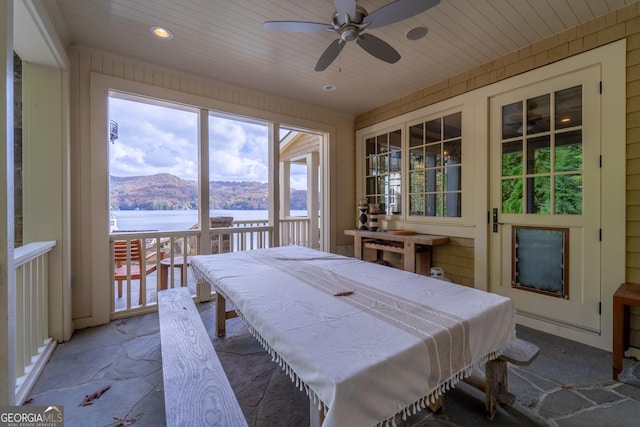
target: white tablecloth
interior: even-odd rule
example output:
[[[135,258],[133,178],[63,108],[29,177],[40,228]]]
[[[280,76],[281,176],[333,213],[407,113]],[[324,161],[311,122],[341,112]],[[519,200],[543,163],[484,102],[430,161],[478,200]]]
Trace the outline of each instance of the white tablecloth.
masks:
[[[299,386],[307,391],[313,401],[324,406],[326,413],[324,427],[355,427],[389,423],[398,412],[408,414],[425,407],[423,397],[434,399],[487,360],[498,356],[506,342],[515,337],[515,314],[511,300],[501,296],[403,271],[337,255],[301,247],[288,247],[193,257],[191,265],[198,281],[207,281],[232,303],[251,331]],[[346,291],[349,295],[335,296]]]

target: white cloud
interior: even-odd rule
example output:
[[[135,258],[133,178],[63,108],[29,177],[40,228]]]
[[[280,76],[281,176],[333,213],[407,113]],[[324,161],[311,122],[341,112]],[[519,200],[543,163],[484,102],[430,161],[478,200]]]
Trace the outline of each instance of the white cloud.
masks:
[[[114,98],[109,98],[109,118],[118,123],[119,137],[114,143],[109,143],[110,174],[116,176],[137,176],[164,173],[172,174],[183,179],[198,180],[198,117],[197,113]],[[264,125],[210,116],[209,123],[210,143],[209,152],[210,180],[247,181],[268,182],[268,127]],[[291,172],[291,188],[306,189],[306,168],[302,167],[302,172],[293,165]]]

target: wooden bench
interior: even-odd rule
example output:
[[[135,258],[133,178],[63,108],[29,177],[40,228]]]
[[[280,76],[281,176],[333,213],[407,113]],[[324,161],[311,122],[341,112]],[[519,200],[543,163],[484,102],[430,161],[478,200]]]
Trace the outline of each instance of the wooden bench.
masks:
[[[188,289],[181,287],[158,292],[158,303],[166,418],[166,425],[170,427],[197,426],[248,427],[248,425],[205,328]]]
[[[517,365],[524,366],[528,365],[536,358],[539,353],[539,348],[533,344],[520,339],[514,339],[508,343],[502,355],[496,359],[488,361],[485,366],[485,372],[477,370],[469,377],[463,381],[485,393],[485,404],[487,416],[492,421],[497,411],[498,404],[503,404],[512,405],[515,401],[515,396],[508,391],[508,373],[507,362]]]

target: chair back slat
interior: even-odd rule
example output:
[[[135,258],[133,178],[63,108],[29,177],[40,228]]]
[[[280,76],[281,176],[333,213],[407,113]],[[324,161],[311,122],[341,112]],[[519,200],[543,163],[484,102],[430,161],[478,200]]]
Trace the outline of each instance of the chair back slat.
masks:
[[[117,263],[123,263],[127,261],[127,240],[115,240],[114,243],[114,258]],[[131,262],[140,262],[142,258],[142,247],[141,240],[130,240],[130,258]]]

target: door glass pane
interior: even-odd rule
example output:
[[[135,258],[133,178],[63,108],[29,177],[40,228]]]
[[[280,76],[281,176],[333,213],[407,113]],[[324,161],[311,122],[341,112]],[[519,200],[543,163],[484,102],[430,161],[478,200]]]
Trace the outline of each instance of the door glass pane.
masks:
[[[410,138],[410,147],[415,147],[424,144],[424,124],[421,123],[417,125],[411,126],[409,130]]]
[[[437,208],[437,202],[436,195],[434,194],[427,194],[426,197],[426,216],[436,216]]]
[[[439,144],[434,144],[426,146],[427,167],[437,167],[442,166],[441,152],[442,144],[438,143]]]
[[[544,214],[550,214],[550,176],[539,176],[537,177],[533,177],[527,178],[527,213]]]
[[[527,174],[537,174],[550,172],[550,163],[551,159],[550,140],[549,136],[541,136],[543,137],[532,138],[527,141]]]
[[[502,213],[512,213],[516,214],[523,213],[522,204],[523,197],[522,178],[518,178],[514,179],[502,179]]]
[[[582,125],[582,87],[581,85],[555,92],[555,128],[560,129]]]
[[[546,94],[541,96],[527,100],[527,133],[528,135],[544,132],[548,132],[550,129],[550,94]]]
[[[582,174],[572,174],[570,175],[559,175],[555,177],[555,214],[572,214],[577,215],[582,214]]]
[[[434,120],[428,121],[426,124],[426,130],[427,134],[426,141],[427,143],[441,141],[442,137],[441,132],[441,119],[439,118]]]
[[[444,193],[444,206],[445,216],[450,217],[457,217],[461,216],[461,193]]]
[[[559,134],[556,136],[555,163],[555,170],[559,172],[566,171],[578,171],[582,170],[582,134],[580,130],[576,130]]]
[[[376,192],[376,179],[375,177],[371,177],[366,179],[366,185],[367,189],[366,190],[367,194],[375,194]]]
[[[444,168],[443,185],[445,191],[461,191],[461,167],[457,166],[455,167],[450,167]]]
[[[376,137],[377,153],[380,154],[387,153],[388,151],[388,136],[387,134],[383,134]]]
[[[461,154],[461,139],[450,141],[444,143],[444,151],[443,156],[444,154],[445,165],[454,165],[462,163]]]
[[[517,102],[502,107],[502,139],[508,139],[520,136],[523,134],[522,102]]]
[[[410,215],[414,215],[425,216],[425,210],[424,195],[420,194],[415,195],[410,195]]]
[[[368,169],[367,175],[376,175],[378,170],[378,167],[377,156],[372,156],[368,158],[367,159],[367,171]]]
[[[425,190],[424,171],[421,170],[419,171],[410,172],[410,192],[413,193],[424,192]]]
[[[401,170],[401,152],[399,151],[392,151],[389,156],[390,164],[390,172],[400,172]]]
[[[523,169],[522,141],[515,141],[502,144],[502,176],[518,176],[522,175]]]
[[[444,124],[444,140],[455,138],[459,138],[461,135],[461,112],[446,116],[443,118]]]
[[[377,176],[378,182],[378,188],[376,193],[379,194],[385,194],[387,191],[387,176],[379,176],[378,178]]]
[[[370,138],[366,140],[366,156],[370,156],[371,155],[376,154],[376,147],[375,138]]]
[[[384,174],[388,173],[388,155],[384,154],[386,155],[382,155],[378,156],[378,173],[380,174]]]
[[[424,168],[424,162],[423,147],[415,148],[410,149],[409,160],[411,170]]]
[[[400,151],[401,149],[401,133],[400,129],[395,131],[391,132],[390,131],[388,139],[389,143],[389,150],[392,151]]]

